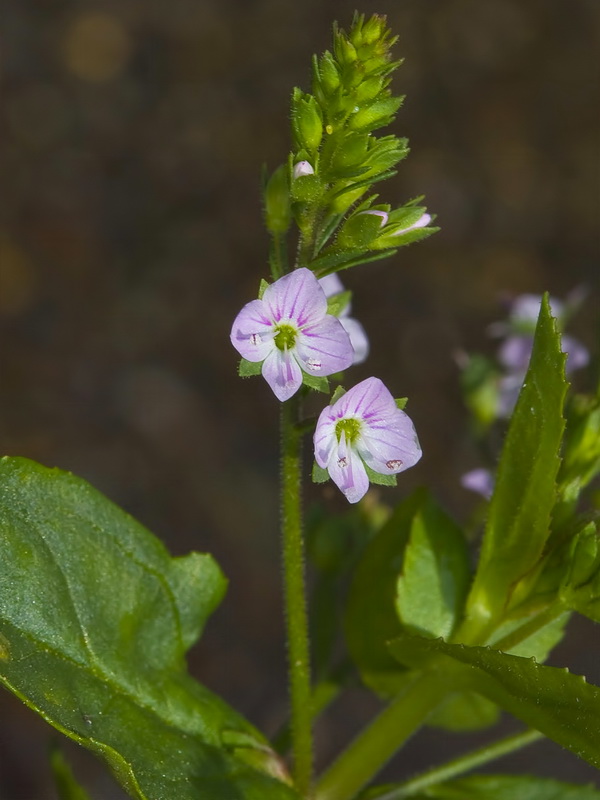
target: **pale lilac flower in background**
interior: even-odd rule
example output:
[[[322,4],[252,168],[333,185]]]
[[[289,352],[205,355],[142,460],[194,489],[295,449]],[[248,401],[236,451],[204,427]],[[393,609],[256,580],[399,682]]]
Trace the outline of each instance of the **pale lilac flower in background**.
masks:
[[[314,170],[312,166],[308,161],[304,160],[299,162],[294,165],[293,170],[293,178],[296,179],[300,177],[306,176],[314,174]]]
[[[318,466],[328,471],[331,478],[350,503],[356,503],[364,496],[369,486],[369,480],[365,465],[375,472],[385,475],[393,475],[408,469],[418,462],[422,454],[413,423],[404,411],[397,408],[394,398],[381,380],[371,377],[358,384],[343,395],[332,405],[325,408],[319,417],[314,435],[315,457]]]
[[[365,361],[368,355],[370,347],[366,333],[361,323],[350,317],[351,305],[350,302],[342,311],[338,317],[340,322],[348,334],[354,351],[353,365],[359,364]],[[333,273],[320,279],[319,283],[323,289],[327,298],[331,297],[344,291],[344,287],[337,274]]]
[[[498,406],[498,415],[503,418],[510,415],[515,405],[527,371],[533,347],[534,334],[542,299],[539,295],[525,294],[518,297],[511,303],[508,321],[495,323],[490,327],[489,332],[493,335],[506,337],[499,347],[497,359],[506,372],[499,380]],[[586,366],[589,360],[589,354],[584,345],[570,335],[562,335],[562,350],[567,354],[566,369],[567,374]],[[555,298],[550,298],[550,308],[560,324],[568,306]]]
[[[397,236],[408,232],[414,229],[422,228],[428,226],[431,221],[431,214],[425,213],[416,221],[410,225],[405,228],[399,229],[394,231],[389,234],[391,236]]]
[[[262,298],[248,302],[239,313],[232,326],[231,341],[242,357],[252,362],[262,362],[262,374],[280,402],[289,399],[302,385],[302,371],[312,375],[325,376],[344,370],[352,364],[353,350],[349,336],[338,319],[327,313],[327,301],[324,292],[313,273],[304,267],[284,276],[266,288]]]
[[[479,468],[470,471],[461,476],[460,482],[462,487],[479,494],[488,499],[492,496],[494,488],[494,478],[490,470]]]

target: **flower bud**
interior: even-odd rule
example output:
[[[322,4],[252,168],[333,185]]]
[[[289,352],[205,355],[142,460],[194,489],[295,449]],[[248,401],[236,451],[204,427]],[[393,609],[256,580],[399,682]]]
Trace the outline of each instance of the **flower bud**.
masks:
[[[391,120],[402,104],[404,97],[395,97],[389,96],[374,101],[358,110],[349,120],[349,128],[358,131],[371,131],[387,125]]]
[[[334,52],[336,58],[342,67],[351,65],[355,63],[357,59],[357,53],[354,46],[346,37],[345,33],[341,31],[336,33],[334,40]]]
[[[301,177],[315,174],[314,173],[314,169],[308,161],[304,160],[295,164],[293,168],[293,179],[295,180]]]
[[[334,59],[330,52],[326,51],[322,56],[319,62],[319,81],[324,94],[328,96],[334,93],[340,85],[341,82],[339,72]]]
[[[304,95],[299,89],[295,89],[292,98],[292,126],[297,148],[306,150],[310,153],[316,153],[320,145],[323,133],[323,124],[319,107],[315,98],[309,94]]]
[[[286,165],[281,165],[272,175],[266,185],[264,195],[265,216],[266,226],[270,233],[275,234],[285,233],[289,227],[291,220],[290,195],[288,175],[288,169]]]
[[[348,219],[342,227],[337,239],[337,244],[343,248],[347,248],[366,247],[376,238],[382,226],[386,224],[388,216],[386,212],[374,209],[370,209],[355,214]]]

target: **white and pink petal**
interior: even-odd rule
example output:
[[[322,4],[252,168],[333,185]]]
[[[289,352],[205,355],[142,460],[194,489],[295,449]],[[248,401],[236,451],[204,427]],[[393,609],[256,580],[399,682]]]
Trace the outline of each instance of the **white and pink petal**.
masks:
[[[305,326],[296,337],[295,353],[303,369],[308,373],[326,376],[339,372],[351,366],[354,357],[354,353],[349,336],[340,321],[331,315],[327,315],[321,320],[309,326]]]
[[[268,312],[273,322],[288,321],[299,327],[314,323],[323,317],[327,311],[327,299],[313,272],[306,268],[299,268],[279,279],[265,290],[262,300],[268,308]]]
[[[275,346],[264,361],[262,368],[262,374],[277,398],[282,402],[286,401],[297,392],[302,383],[302,372],[296,360],[289,351],[283,351]]]

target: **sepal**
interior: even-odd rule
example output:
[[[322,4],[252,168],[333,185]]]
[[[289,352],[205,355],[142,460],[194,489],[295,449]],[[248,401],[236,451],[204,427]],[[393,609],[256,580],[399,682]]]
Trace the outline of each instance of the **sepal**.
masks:
[[[262,370],[262,362],[252,362],[245,359],[241,357],[238,367],[238,375],[243,378],[255,376],[261,374]]]

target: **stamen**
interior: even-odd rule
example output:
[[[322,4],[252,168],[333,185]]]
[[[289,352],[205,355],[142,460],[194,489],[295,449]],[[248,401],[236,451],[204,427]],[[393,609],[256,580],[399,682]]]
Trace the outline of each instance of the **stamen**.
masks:
[[[252,333],[250,337],[250,341],[252,345],[257,346],[261,344],[262,340],[260,334],[256,333]]]
[[[312,371],[320,371],[322,368],[322,362],[317,359],[309,358],[306,362],[307,367]]]
[[[389,469],[398,469],[402,466],[403,462],[401,460],[397,459],[395,460],[390,460],[386,462],[386,467]]]
[[[343,457],[338,458],[338,466],[341,468],[347,468],[348,466],[348,460],[346,456],[341,456]]]

